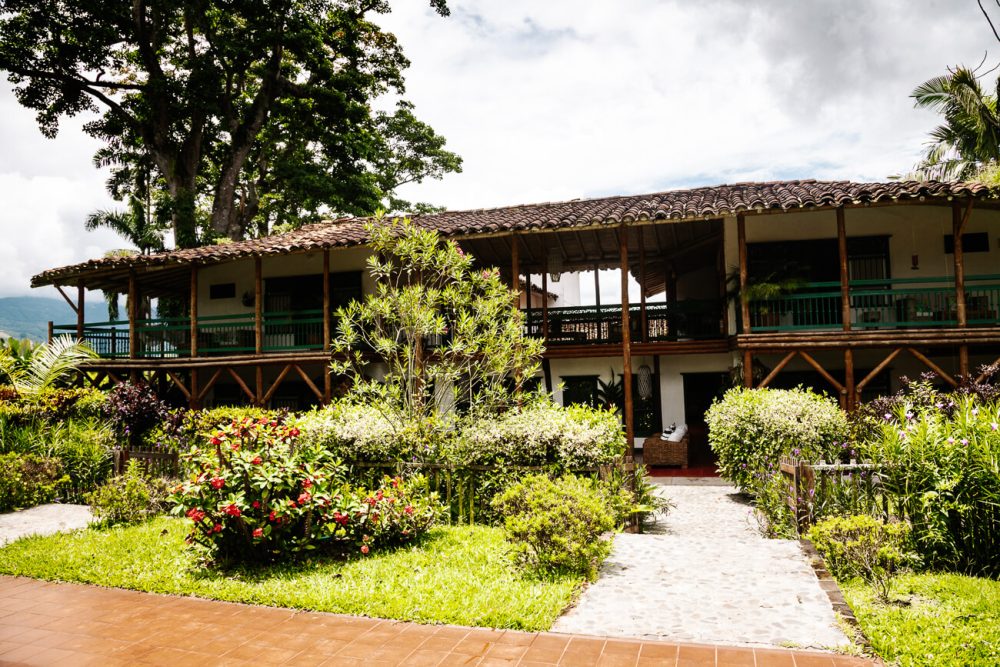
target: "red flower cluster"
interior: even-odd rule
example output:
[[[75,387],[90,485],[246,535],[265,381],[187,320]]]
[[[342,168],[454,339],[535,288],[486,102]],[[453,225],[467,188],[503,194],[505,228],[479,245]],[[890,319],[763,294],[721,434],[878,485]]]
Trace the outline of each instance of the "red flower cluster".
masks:
[[[222,510],[228,515],[235,517],[240,517],[241,513],[240,509],[234,504],[230,504]]]
[[[263,529],[261,528],[257,528],[253,530],[252,535],[255,539],[260,539],[263,535]]]
[[[213,489],[218,490],[224,487],[225,483],[224,478],[219,477],[215,477],[211,479],[210,484]]]
[[[311,500],[312,497],[311,494],[307,492],[304,492],[299,495],[298,500],[299,505],[303,505]]]
[[[205,518],[206,514],[205,512],[197,508],[191,508],[186,514],[187,517],[196,523],[199,522]]]

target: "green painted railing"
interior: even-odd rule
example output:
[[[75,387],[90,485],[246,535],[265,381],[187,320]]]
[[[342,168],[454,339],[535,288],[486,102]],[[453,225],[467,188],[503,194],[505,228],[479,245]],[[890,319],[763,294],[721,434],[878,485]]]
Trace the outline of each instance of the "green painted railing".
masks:
[[[264,353],[323,349],[323,318],[321,309],[304,311],[264,312],[262,326],[262,348]],[[243,314],[202,316],[197,318],[197,354],[205,356],[254,353],[256,349],[255,316],[252,312]],[[166,358],[189,357],[191,353],[190,318],[154,318],[135,321],[138,349],[135,356],[139,358]],[[130,358],[128,321],[107,321],[85,324],[83,338],[102,358]],[[76,324],[53,326],[53,334],[77,336]]]
[[[952,277],[915,277],[909,278],[851,281],[849,286],[851,329],[946,327],[958,325],[955,284]],[[840,282],[813,282],[794,292],[766,300],[750,301],[751,331],[758,332],[835,329],[843,328]],[[966,318],[969,325],[1000,325],[1000,274],[967,276],[965,282]]]

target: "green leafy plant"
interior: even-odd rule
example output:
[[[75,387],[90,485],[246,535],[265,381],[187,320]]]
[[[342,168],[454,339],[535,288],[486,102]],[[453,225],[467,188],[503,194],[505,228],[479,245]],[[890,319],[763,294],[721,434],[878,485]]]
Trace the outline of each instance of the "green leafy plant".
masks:
[[[413,540],[432,525],[439,510],[433,495],[419,493],[419,480],[390,479],[381,488],[369,490],[354,488],[344,483],[344,469],[325,449],[297,445],[298,429],[278,421],[244,419],[221,428],[204,447],[194,447],[185,455],[193,476],[175,489],[173,513],[185,515],[193,524],[189,539],[208,559],[225,564],[243,561],[267,562],[316,550],[339,553],[368,554],[372,549]]]
[[[493,500],[493,507],[504,519],[504,525],[515,560],[521,566],[538,573],[553,572],[568,572],[580,574],[594,579],[601,563],[610,551],[611,542],[602,535],[614,528],[615,518],[606,505],[606,496],[594,481],[569,474],[554,480],[544,475],[530,475],[510,487]]]
[[[129,444],[134,446],[141,442],[145,434],[167,417],[168,407],[146,383],[123,382],[115,386],[108,394],[104,407],[104,414],[110,423]]]
[[[489,416],[518,403],[514,396],[539,369],[542,342],[524,335],[524,314],[514,306],[512,291],[503,283],[496,269],[474,269],[473,258],[465,254],[456,242],[442,239],[436,231],[423,229],[406,220],[378,219],[366,224],[372,250],[367,267],[376,284],[374,292],[338,311],[338,334],[332,346],[336,359],[331,370],[346,375],[351,383],[350,398],[365,400],[377,407],[387,406],[402,414],[405,421],[437,414],[448,406]],[[386,370],[379,380],[372,379],[372,366],[377,361]]]
[[[915,562],[915,557],[908,547],[910,528],[905,522],[885,522],[866,515],[855,515],[846,517],[832,517],[822,520],[810,529],[809,536],[819,552],[823,554],[829,568],[836,577],[845,579],[857,576],[873,587],[882,601],[889,602],[891,579],[901,570]]]
[[[131,460],[124,474],[115,477],[85,496],[86,502],[90,505],[96,519],[105,526],[134,524],[142,522],[162,512],[167,494],[163,483],[148,478],[144,473],[142,465],[138,460]]]
[[[21,395],[30,395],[55,386],[64,381],[86,362],[97,357],[96,353],[84,342],[76,341],[68,336],[56,337],[49,343],[35,347],[28,356],[24,357],[16,355],[9,347],[0,347],[0,371]]]
[[[6,453],[0,455],[0,512],[30,507],[51,501],[58,497],[60,486],[70,481],[62,473],[59,460],[49,457],[42,457],[31,454]]]

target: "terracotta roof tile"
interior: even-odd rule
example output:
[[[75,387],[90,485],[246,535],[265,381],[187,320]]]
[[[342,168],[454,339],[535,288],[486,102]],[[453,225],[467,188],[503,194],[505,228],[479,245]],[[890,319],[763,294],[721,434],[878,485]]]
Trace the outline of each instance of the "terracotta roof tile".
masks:
[[[984,184],[966,183],[898,181],[879,183],[861,183],[846,181],[797,180],[775,182],[743,183],[669,191],[651,194],[629,195],[487,209],[478,209],[413,216],[414,224],[437,230],[448,237],[533,229],[552,229],[630,223],[642,220],[689,220],[725,216],[744,211],[783,210],[930,198],[941,199],[959,197],[994,198],[997,194]],[[257,239],[141,256],[101,258],[75,265],[47,270],[31,278],[34,287],[76,278],[91,271],[118,270],[134,266],[155,266],[171,264],[216,263],[247,256],[282,254],[290,252],[365,244],[367,238],[363,225],[365,219],[346,218],[304,226],[289,233]]]

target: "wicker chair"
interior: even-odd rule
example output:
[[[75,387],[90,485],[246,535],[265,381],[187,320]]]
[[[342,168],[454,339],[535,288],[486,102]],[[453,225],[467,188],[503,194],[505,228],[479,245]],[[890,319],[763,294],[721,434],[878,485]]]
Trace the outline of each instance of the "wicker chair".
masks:
[[[689,435],[686,430],[683,435],[678,441],[665,440],[661,437],[661,433],[656,433],[644,440],[643,445],[643,464],[650,466],[679,466],[683,469],[688,468],[688,455]]]

